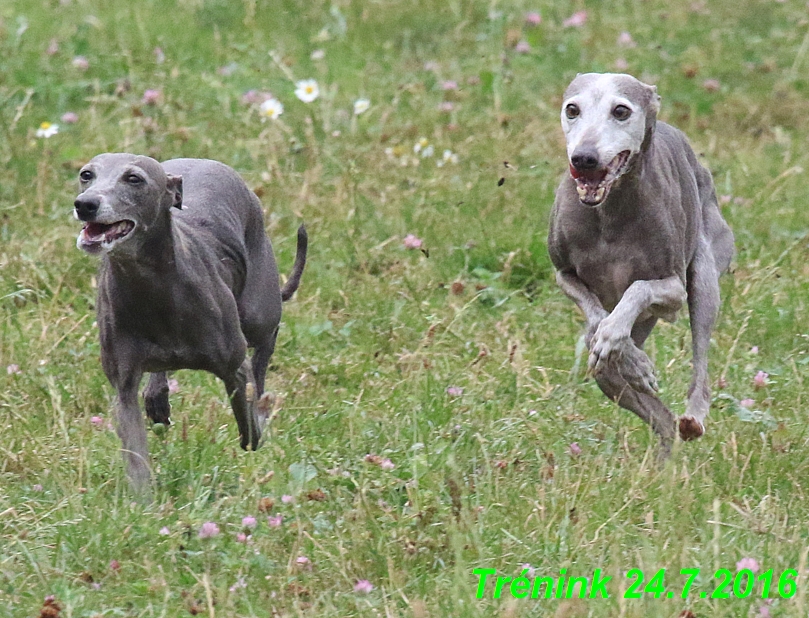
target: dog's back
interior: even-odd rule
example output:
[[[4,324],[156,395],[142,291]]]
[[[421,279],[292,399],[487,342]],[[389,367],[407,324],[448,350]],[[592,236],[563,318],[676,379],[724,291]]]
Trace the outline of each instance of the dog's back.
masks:
[[[162,165],[166,172],[183,178],[183,210],[172,213],[181,234],[185,226],[191,227],[196,238],[206,238],[233,279],[232,288],[238,304],[243,327],[248,340],[254,339],[254,334],[265,331],[280,320],[281,302],[277,267],[270,242],[265,232],[261,203],[237,172],[225,164],[213,160],[184,158],[165,161]]]
[[[214,160],[182,158],[167,161],[161,164],[167,173],[183,177],[183,209],[173,215],[197,228],[208,230],[221,241],[232,242],[231,235],[235,235],[243,239],[247,237],[264,236],[261,204],[253,192],[249,190],[242,178],[229,166]],[[260,235],[249,233],[261,231]]]
[[[655,146],[658,150],[664,150],[672,161],[672,168],[678,171],[681,165],[687,166],[686,172],[693,175],[697,185],[698,199],[695,205],[696,216],[701,216],[701,231],[711,246],[718,271],[723,272],[728,269],[734,252],[734,239],[730,227],[721,215],[711,174],[700,162],[684,133],[678,129],[661,121],[656,121]]]

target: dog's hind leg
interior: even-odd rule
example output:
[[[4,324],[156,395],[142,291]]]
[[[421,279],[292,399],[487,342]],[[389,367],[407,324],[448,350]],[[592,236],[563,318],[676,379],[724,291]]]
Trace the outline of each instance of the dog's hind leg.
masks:
[[[256,408],[255,406],[257,420],[260,430],[263,431],[271,413],[274,402],[273,394],[264,392],[266,373],[270,360],[274,351],[278,332],[277,326],[269,338],[256,346],[251,362],[256,384]]]
[[[658,397],[649,391],[641,392],[633,388],[622,375],[624,367],[623,362],[615,363],[611,362],[597,374],[596,380],[603,393],[624,408],[630,410],[650,425],[660,439],[660,450],[658,456],[659,460],[665,460],[670,454],[675,432],[676,420],[673,414]],[[642,349],[646,340],[657,322],[657,318],[652,317],[644,320],[637,321],[633,327],[631,337],[638,353],[648,360]]]
[[[658,456],[659,460],[665,460],[670,455],[675,433],[676,420],[673,414],[657,396],[636,391],[629,384],[620,374],[613,363],[609,363],[596,375],[596,380],[603,393],[622,407],[634,413],[644,421],[649,424],[660,439],[660,450]]]
[[[688,303],[692,335],[693,361],[692,380],[689,390],[686,412],[679,420],[679,434],[684,441],[699,438],[704,432],[704,421],[709,411],[711,396],[708,372],[708,354],[712,329],[718,312],[720,301],[718,278],[719,274],[710,245],[703,239],[687,274]]]
[[[226,388],[237,423],[240,435],[240,445],[245,451],[249,448],[254,451],[258,448],[261,435],[261,430],[257,422],[255,411],[256,405],[256,386],[250,360],[246,357],[236,372],[228,376],[220,376],[225,383]]]
[[[146,387],[143,392],[144,402],[147,417],[154,423],[161,423],[165,425],[170,425],[170,415],[169,390],[166,372],[157,372],[151,374]]]
[[[264,393],[266,373],[270,360],[274,352],[278,331],[278,327],[276,327],[272,334],[266,340],[255,346],[255,350],[251,361],[256,387],[256,394],[258,400]]]
[[[628,346],[617,360],[616,367],[621,376],[628,382],[633,389],[639,392],[654,396],[657,390],[657,383],[654,373],[654,365],[643,349],[645,342],[659,319],[653,316],[648,318],[636,321],[632,328],[630,337],[634,345]]]

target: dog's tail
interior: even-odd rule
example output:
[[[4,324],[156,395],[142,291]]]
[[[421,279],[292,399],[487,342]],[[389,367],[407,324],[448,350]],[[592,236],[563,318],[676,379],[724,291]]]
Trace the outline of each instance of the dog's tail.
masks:
[[[281,293],[282,301],[288,301],[293,295],[298,288],[305,265],[308,245],[308,236],[304,225],[303,224],[298,228],[297,237],[297,248],[295,262],[291,273],[286,283],[281,289]]]

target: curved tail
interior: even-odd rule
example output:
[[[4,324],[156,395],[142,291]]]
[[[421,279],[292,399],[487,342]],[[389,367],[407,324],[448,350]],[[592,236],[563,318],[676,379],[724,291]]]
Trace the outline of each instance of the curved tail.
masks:
[[[306,257],[308,245],[308,236],[304,225],[303,224],[298,228],[297,237],[297,248],[295,262],[291,273],[286,283],[281,289],[281,293],[282,301],[288,301],[293,295],[299,286],[301,278],[306,262]]]

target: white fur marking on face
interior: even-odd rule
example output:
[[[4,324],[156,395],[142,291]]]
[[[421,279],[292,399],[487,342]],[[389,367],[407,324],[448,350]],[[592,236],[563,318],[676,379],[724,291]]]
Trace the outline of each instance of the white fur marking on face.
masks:
[[[627,170],[634,155],[640,152],[646,134],[647,116],[656,114],[659,99],[654,88],[647,85],[628,75],[608,74],[586,74],[577,76],[568,88],[562,108],[561,119],[565,134],[571,176],[574,181],[580,201],[590,207],[598,206],[606,200],[613,185]]]
[[[568,158],[572,157],[577,148],[584,146],[597,152],[600,166],[605,166],[621,152],[629,151],[630,157],[639,151],[645,135],[646,111],[640,101],[631,101],[618,91],[617,74],[604,74],[591,81],[585,88],[565,101],[562,106],[561,119],[566,139]],[[632,112],[629,118],[622,121],[613,117],[612,112],[619,104],[629,108]],[[566,118],[565,108],[573,102],[580,110],[579,116],[573,119]]]

